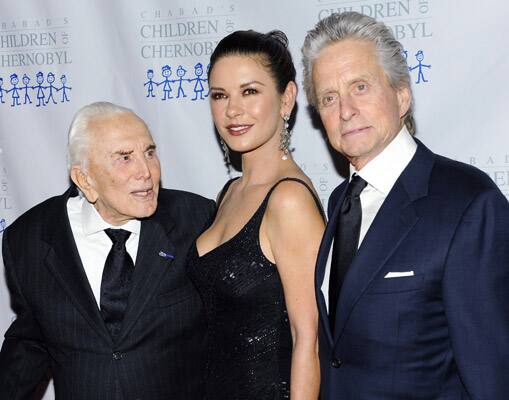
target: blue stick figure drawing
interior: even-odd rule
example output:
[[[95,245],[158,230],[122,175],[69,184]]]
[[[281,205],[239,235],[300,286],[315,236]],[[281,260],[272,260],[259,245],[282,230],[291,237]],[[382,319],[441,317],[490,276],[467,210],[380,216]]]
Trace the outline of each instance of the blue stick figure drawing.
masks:
[[[65,85],[67,81],[66,75],[64,74],[62,74],[60,78],[60,81],[62,85],[62,87],[55,89],[58,91],[62,90],[62,96],[61,103],[63,103],[65,101],[69,102],[69,100],[67,96],[67,90],[72,90],[72,87],[69,87]]]
[[[39,71],[36,75],[36,81],[38,85],[36,86],[32,86],[32,89],[37,89],[37,94],[38,104],[35,106],[38,107],[42,105],[45,106],[46,104],[44,101],[45,97],[44,88],[46,87],[42,86],[42,84],[44,82],[44,78],[43,73]]]
[[[172,70],[171,72],[171,67],[167,65],[166,65],[162,67],[162,75],[165,79],[161,82],[158,85],[158,86],[162,84],[163,84],[163,89],[164,95],[162,99],[163,101],[168,99],[172,99],[171,93],[172,89],[170,84],[171,80],[169,80],[169,76],[171,76]]]
[[[418,78],[416,82],[414,83],[418,84],[422,82],[427,82],[429,81],[425,79],[423,72],[423,68],[427,68],[430,69],[431,65],[422,64],[423,58],[424,60],[424,55],[422,50],[419,50],[415,55],[416,58],[418,62],[418,65],[409,68],[410,72],[411,71],[418,68]]]
[[[176,75],[178,76],[178,79],[171,81],[174,82],[179,82],[177,98],[180,98],[182,93],[182,97],[187,97],[184,92],[182,87],[182,83],[184,80],[184,76],[187,71],[180,65],[179,65],[176,71]]]
[[[22,105],[19,101],[19,90],[17,86],[19,82],[18,76],[15,73],[10,76],[10,80],[12,87],[11,89],[6,92],[12,92],[12,102],[11,107],[13,107],[17,105]]]
[[[196,81],[196,82],[194,86],[195,97],[191,100],[193,101],[197,100],[199,95],[200,100],[204,100],[203,94],[204,90],[204,86],[203,86],[202,82],[206,82],[208,80],[200,77],[203,75],[203,67],[201,63],[198,63],[194,66],[195,70],[195,75],[196,77],[192,79],[188,79],[189,82]]]
[[[23,76],[22,81],[24,85],[21,89],[25,91],[24,100],[24,104],[30,103],[31,104],[32,102],[30,98],[28,92],[28,88],[30,87],[31,89],[31,86],[28,85],[30,81],[30,79],[25,73]]]
[[[7,90],[6,90],[2,88],[3,82],[3,78],[0,77],[0,101],[1,103],[5,103],[4,99],[3,98],[3,92],[6,92],[7,94]]]
[[[153,93],[154,87],[154,83],[157,87],[158,83],[153,81],[154,72],[152,69],[148,69],[147,71],[147,75],[148,81],[144,83],[144,86],[147,86],[147,93],[146,97],[155,97],[155,94]]]
[[[4,218],[0,218],[0,233],[1,233],[5,230],[6,226],[6,222]]]
[[[210,70],[210,62],[207,66],[206,71],[207,73],[207,77],[208,77]],[[206,92],[205,97],[208,97],[210,92],[210,86],[208,85],[207,94]],[[207,79],[207,83],[208,83],[208,79]]]
[[[45,88],[49,88],[49,96],[47,97],[46,104],[48,104],[51,98],[53,104],[57,104],[53,96],[53,92],[54,88],[56,91],[56,88],[53,84],[55,80],[55,77],[53,73],[51,72],[50,71],[47,75],[47,81],[49,84],[50,85]]]

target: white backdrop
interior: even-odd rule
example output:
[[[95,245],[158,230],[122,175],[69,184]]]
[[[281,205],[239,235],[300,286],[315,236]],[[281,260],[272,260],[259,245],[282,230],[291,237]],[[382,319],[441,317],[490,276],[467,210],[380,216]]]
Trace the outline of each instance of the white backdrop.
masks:
[[[300,48],[306,33],[320,19],[335,11],[356,10],[385,21],[405,47],[413,81],[418,137],[434,151],[477,166],[488,173],[505,194],[509,197],[509,136],[506,132],[509,97],[509,54],[503,42],[509,15],[509,3],[492,0],[435,1],[431,0],[298,0],[203,0],[86,1],[40,0],[0,1],[0,232],[26,210],[46,198],[64,192],[68,185],[66,166],[66,134],[73,114],[80,107],[93,101],[106,100],[130,107],[146,120],[158,145],[162,166],[164,186],[189,190],[213,198],[228,177],[214,132],[208,106],[206,72],[209,56],[218,41],[228,33],[238,29],[254,29],[263,32],[279,28],[287,33],[301,83]],[[294,156],[312,179],[325,204],[332,189],[343,179],[337,172],[319,129],[312,124],[304,96],[300,90],[293,138]],[[2,273],[0,280],[0,335],[6,330],[13,316]],[[51,386],[44,399],[54,399]]]

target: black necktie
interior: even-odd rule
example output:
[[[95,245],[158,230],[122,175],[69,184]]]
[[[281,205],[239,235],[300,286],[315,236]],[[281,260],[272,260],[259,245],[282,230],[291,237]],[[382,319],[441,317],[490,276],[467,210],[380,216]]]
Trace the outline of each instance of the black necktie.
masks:
[[[131,287],[131,280],[134,267],[132,259],[128,253],[125,244],[130,235],[130,232],[122,229],[106,229],[105,232],[112,241],[112,247],[106,259],[102,277],[101,286],[100,306],[102,315],[106,325],[113,339],[117,336],[120,330]]]
[[[367,184],[361,177],[355,174],[349,184],[339,213],[333,247],[329,286],[329,318],[332,330],[334,330],[337,305],[342,284],[348,269],[357,250],[361,224],[362,212],[360,198],[360,194]]]

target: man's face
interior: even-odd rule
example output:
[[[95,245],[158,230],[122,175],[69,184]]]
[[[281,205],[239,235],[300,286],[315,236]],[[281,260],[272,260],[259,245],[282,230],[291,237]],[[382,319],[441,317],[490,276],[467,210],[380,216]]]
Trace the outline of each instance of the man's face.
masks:
[[[121,225],[130,220],[148,217],[156,211],[160,177],[160,165],[155,149],[155,145],[145,124],[135,115],[128,113],[122,113],[111,116],[94,120],[89,126],[90,132],[90,142],[88,164],[86,171],[88,188],[83,190],[88,200],[92,202],[103,219],[113,225]]]
[[[402,118],[410,106],[410,92],[408,88],[395,89],[390,85],[386,75],[378,61],[374,44],[365,40],[353,39],[344,39],[321,50],[313,66],[312,78],[317,100],[317,108],[331,144],[335,149],[341,153],[359,170],[380,153],[392,140],[403,126]]]

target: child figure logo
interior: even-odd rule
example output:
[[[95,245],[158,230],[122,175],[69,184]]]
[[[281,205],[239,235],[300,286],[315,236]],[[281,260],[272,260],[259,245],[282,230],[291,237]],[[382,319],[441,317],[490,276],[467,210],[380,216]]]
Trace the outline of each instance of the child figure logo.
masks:
[[[44,81],[44,77],[43,73],[39,71],[36,75],[36,81],[38,85],[37,86],[33,86],[32,89],[37,89],[37,95],[38,103],[36,107],[44,106],[46,105],[44,101],[45,97],[45,96],[42,84]]]
[[[5,230],[6,226],[6,220],[4,218],[0,218],[0,233],[1,233]]]
[[[208,80],[200,77],[203,75],[203,67],[201,63],[198,63],[194,66],[195,70],[195,77],[194,79],[190,79],[189,82],[195,81],[196,82],[194,86],[195,97],[191,100],[193,101],[197,100],[199,95],[199,100],[204,100],[203,94],[204,90],[204,87],[202,83],[207,81]]]
[[[58,91],[62,90],[62,97],[61,102],[63,103],[64,101],[68,102],[70,101],[67,96],[67,90],[72,90],[72,87],[66,86],[67,78],[65,74],[62,74],[60,78],[61,83],[62,85],[61,87],[56,89]]]
[[[22,81],[24,85],[22,89],[25,91],[24,100],[24,104],[30,103],[31,105],[32,103],[32,102],[28,93],[28,88],[30,87],[31,89],[31,86],[28,85],[30,81],[30,78],[25,74],[24,73],[22,80]]]
[[[15,73],[10,76],[10,80],[12,87],[11,89],[6,91],[7,92],[12,92],[12,102],[11,107],[17,106],[21,105],[19,101],[19,90],[17,86],[19,82],[18,76]]]
[[[153,81],[154,72],[153,69],[148,69],[147,71],[147,75],[148,81],[144,83],[144,86],[147,86],[147,93],[146,97],[155,97],[154,92],[153,94],[154,89],[154,85],[158,86],[158,83]]]
[[[53,104],[57,104],[53,96],[53,92],[56,88],[53,84],[55,80],[55,77],[53,73],[51,72],[50,71],[47,75],[47,81],[49,85],[44,88],[49,89],[49,94],[45,104],[48,104],[51,98]]]
[[[176,72],[178,79],[173,81],[174,82],[179,82],[177,98],[180,98],[182,93],[182,97],[187,97],[184,92],[182,87],[182,83],[184,80],[184,75],[185,75],[187,71],[180,65],[179,65]]]
[[[422,62],[424,59],[424,55],[423,50],[418,50],[416,54],[415,55],[416,61],[417,59],[418,64],[409,68],[410,73],[411,72],[417,69],[417,75],[418,73],[416,84],[425,83],[429,81],[425,79],[425,77],[423,71],[424,68],[431,69],[431,64],[423,64]]]
[[[30,76],[24,73],[21,79],[21,84],[16,73],[11,74],[9,78],[10,88],[3,88],[4,81],[3,77],[0,77],[0,105],[5,104],[4,95],[10,95],[12,101],[10,107],[23,106],[33,104],[32,98],[37,98],[37,102],[36,107],[46,106],[48,103],[57,104],[55,97],[60,90],[62,93],[61,103],[70,101],[67,93],[73,88],[66,85],[67,81],[66,75],[62,74],[60,78],[61,86],[54,85],[56,78],[54,72],[49,72],[46,76],[47,86],[44,85],[44,72],[38,71],[35,77],[36,85],[30,85],[31,80]],[[23,96],[24,102],[20,102],[21,95]]]
[[[150,68],[146,70],[146,80],[142,85],[146,87],[145,98],[156,98],[156,90],[162,95],[161,100],[178,100],[189,99],[186,93],[192,89],[194,93],[194,97],[190,99],[191,101],[204,100],[208,95],[209,90],[208,85],[208,79],[203,76],[205,71],[202,63],[198,62],[194,66],[194,78],[185,78],[188,71],[182,64],[177,66],[175,71],[176,79],[170,79],[172,72],[172,67],[168,65],[161,66],[161,74],[164,79],[160,82],[154,81],[154,69]],[[170,93],[176,88],[178,96],[174,97]],[[207,75],[209,70],[210,65],[207,65]],[[172,89],[172,84],[174,84]]]
[[[161,99],[164,101],[168,99],[172,99],[171,92],[172,90],[170,82],[174,82],[169,79],[172,73],[171,68],[171,67],[167,65],[166,65],[162,67],[162,75],[164,78],[164,80],[158,84],[158,86],[162,84],[163,85],[163,89],[164,97]]]

